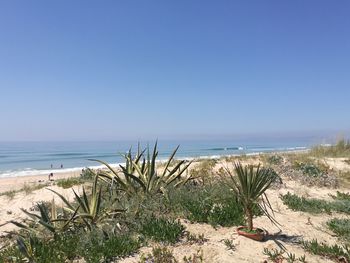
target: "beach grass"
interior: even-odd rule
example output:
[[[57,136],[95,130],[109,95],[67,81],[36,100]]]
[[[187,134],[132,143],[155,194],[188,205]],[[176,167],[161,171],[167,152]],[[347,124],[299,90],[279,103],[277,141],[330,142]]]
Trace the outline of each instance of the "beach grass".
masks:
[[[10,200],[12,200],[16,195],[19,191],[14,190],[11,190],[7,191],[0,193],[0,196],[5,196]]]
[[[316,146],[311,149],[310,154],[317,157],[338,157],[336,158],[342,157],[349,158],[350,156],[350,140],[340,139],[335,143],[337,144],[333,145],[327,146],[320,145]]]

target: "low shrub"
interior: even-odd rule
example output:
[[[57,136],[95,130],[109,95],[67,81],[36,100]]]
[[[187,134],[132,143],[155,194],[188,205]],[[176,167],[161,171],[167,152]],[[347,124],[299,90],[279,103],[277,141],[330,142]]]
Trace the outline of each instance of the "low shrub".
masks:
[[[299,162],[295,162],[294,164],[294,168],[298,170],[302,171],[303,174],[308,176],[315,177],[321,177],[324,173],[324,171],[317,165],[313,163],[307,163]]]
[[[138,250],[140,246],[140,243],[128,234],[115,235],[109,236],[102,236],[92,232],[86,242],[81,245],[81,249],[80,253],[83,258],[89,263],[100,263],[102,258],[104,262],[110,262],[119,258],[127,256],[132,254]]]
[[[213,180],[213,175],[215,174],[213,170],[217,162],[217,160],[213,159],[202,159],[204,160],[200,160],[198,164],[195,167],[190,170],[190,173],[195,180],[199,181],[204,184],[212,180]]]
[[[169,205],[181,215],[193,222],[206,223],[216,226],[216,225],[225,226],[241,225],[244,221],[244,213],[242,205],[237,200],[228,186],[219,181],[217,183],[200,187],[198,186],[189,186],[174,193],[171,196]],[[258,209],[255,212],[256,215],[260,215]]]
[[[282,163],[283,159],[283,157],[279,155],[270,155],[268,156],[267,156],[266,160],[268,164],[277,165]]]

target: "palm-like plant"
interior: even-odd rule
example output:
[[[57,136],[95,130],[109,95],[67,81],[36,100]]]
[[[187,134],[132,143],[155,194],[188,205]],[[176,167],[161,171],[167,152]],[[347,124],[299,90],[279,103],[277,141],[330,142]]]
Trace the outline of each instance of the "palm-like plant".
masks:
[[[264,168],[260,168],[259,164],[257,168],[252,165],[243,166],[239,162],[234,164],[236,176],[233,175],[229,169],[226,169],[231,178],[230,182],[232,187],[232,189],[242,204],[245,211],[246,216],[247,220],[247,226],[249,231],[253,231],[253,211],[255,207],[259,207],[262,211],[272,222],[276,222],[273,218],[273,210],[265,192],[271,185],[276,179],[276,174],[272,170]],[[272,214],[269,212],[272,211]]]
[[[124,191],[129,195],[133,195],[141,192],[149,195],[153,195],[159,193],[166,194],[167,188],[171,185],[175,187],[178,187],[187,183],[192,178],[191,175],[184,178],[182,176],[192,162],[190,160],[187,164],[185,160],[179,161],[175,166],[171,167],[174,158],[179,146],[175,149],[160,172],[157,166],[157,156],[158,158],[157,142],[156,142],[151,155],[150,152],[149,147],[142,151],[138,147],[138,151],[135,157],[132,156],[131,149],[124,157],[126,161],[125,166],[121,165],[120,164],[121,172],[117,171],[104,161],[92,159],[92,160],[103,164],[107,167],[107,171],[99,171],[97,174],[98,177],[108,182],[112,185],[116,183],[118,185],[118,189]]]

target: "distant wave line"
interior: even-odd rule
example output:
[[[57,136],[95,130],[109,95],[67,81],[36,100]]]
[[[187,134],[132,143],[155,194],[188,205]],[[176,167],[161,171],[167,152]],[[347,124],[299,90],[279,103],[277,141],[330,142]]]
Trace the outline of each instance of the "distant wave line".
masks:
[[[242,147],[215,147],[217,148],[212,148],[206,149],[204,150],[211,151],[221,151],[236,150],[241,150],[244,148]]]

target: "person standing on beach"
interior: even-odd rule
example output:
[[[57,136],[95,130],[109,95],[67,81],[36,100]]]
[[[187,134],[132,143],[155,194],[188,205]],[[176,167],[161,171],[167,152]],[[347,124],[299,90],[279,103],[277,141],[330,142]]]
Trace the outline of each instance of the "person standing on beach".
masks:
[[[53,177],[53,173],[50,173],[49,176],[49,181],[51,181],[51,177]]]

